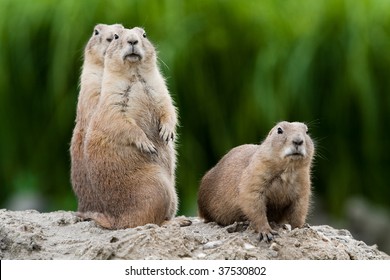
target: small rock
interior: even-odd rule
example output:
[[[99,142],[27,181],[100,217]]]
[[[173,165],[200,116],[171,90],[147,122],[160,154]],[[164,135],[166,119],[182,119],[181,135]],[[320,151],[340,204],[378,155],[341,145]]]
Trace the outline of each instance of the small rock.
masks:
[[[29,225],[23,224],[25,225],[20,226],[20,230],[22,231],[29,232],[33,232],[34,227]]]
[[[256,248],[256,247],[251,244],[247,243],[244,243],[244,249],[249,250]]]
[[[295,247],[299,248],[301,245],[302,244],[298,241],[297,240],[294,244]]]
[[[279,251],[280,249],[280,245],[275,242],[273,242],[270,246],[269,248],[274,251]]]
[[[116,237],[111,237],[110,242],[110,243],[114,243],[118,241],[119,239]]]
[[[278,256],[278,252],[276,251],[269,251],[268,254],[269,257],[272,258],[276,258]]]
[[[218,247],[222,245],[223,243],[224,242],[219,240],[217,241],[211,241],[205,244],[203,247],[204,250],[217,248]]]
[[[291,231],[292,229],[291,225],[289,224],[284,224],[283,227],[285,229],[288,231]]]
[[[33,250],[37,251],[40,251],[41,249],[41,245],[40,245],[33,241],[30,242],[32,243],[30,243],[28,248],[30,252],[31,251],[35,251]]]
[[[147,224],[143,226],[139,226],[136,228],[147,229],[154,229],[158,228],[158,225],[154,224]]]
[[[204,259],[206,256],[206,254],[202,253],[200,253],[195,256],[200,259]]]
[[[319,235],[324,242],[330,242],[330,239],[324,235],[322,233],[318,232]]]

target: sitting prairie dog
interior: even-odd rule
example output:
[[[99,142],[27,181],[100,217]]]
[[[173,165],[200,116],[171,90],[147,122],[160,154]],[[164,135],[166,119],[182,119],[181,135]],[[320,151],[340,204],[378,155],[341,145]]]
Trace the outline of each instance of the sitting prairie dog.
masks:
[[[136,27],[132,29],[126,29],[119,33],[119,38],[113,41],[106,52],[101,94],[98,104],[89,124],[86,137],[85,151],[88,172],[94,191],[101,209],[100,213],[85,213],[80,216],[87,218],[91,218],[101,226],[110,229],[116,229],[134,227],[151,223],[161,225],[164,221],[171,220],[176,214],[178,202],[175,186],[175,166],[176,162],[175,141],[177,118],[176,110],[163,78],[158,69],[155,49],[148,39],[143,29]]]
[[[73,189],[78,199],[78,211],[94,211],[99,209],[92,195],[92,192],[85,165],[84,150],[84,144],[87,127],[92,114],[98,102],[100,94],[104,63],[104,56],[107,48],[119,31],[125,28],[120,24],[107,25],[105,24],[97,24],[94,28],[93,33],[86,46],[84,52],[84,61],[80,81],[80,90],[78,98],[76,117],[76,121],[72,137],[70,150],[71,158],[71,181]]]
[[[269,133],[264,142],[259,145],[243,145],[232,149],[220,160],[216,166],[206,173],[201,182],[198,197],[198,205],[199,215],[207,222],[213,221],[223,225],[228,225],[238,221],[244,221],[249,220],[256,231],[260,233],[260,240],[271,241],[276,232],[271,229],[268,221],[279,223],[286,222],[291,224],[292,228],[303,226],[308,212],[311,193],[311,183],[310,176],[311,164],[314,153],[314,145],[310,137],[307,133],[307,125],[296,122],[291,123],[283,121],[277,124]]]

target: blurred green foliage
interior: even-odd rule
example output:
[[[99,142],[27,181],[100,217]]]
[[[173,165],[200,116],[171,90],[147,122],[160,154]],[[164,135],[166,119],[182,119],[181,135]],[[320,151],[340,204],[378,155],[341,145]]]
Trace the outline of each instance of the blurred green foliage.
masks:
[[[143,26],[159,51],[160,65],[179,110],[180,119],[179,162],[177,173],[177,186],[181,202],[180,213],[195,215],[198,183],[204,173],[211,167],[232,147],[246,143],[259,143],[278,120],[307,121],[317,144],[317,155],[313,176],[315,194],[323,199],[328,211],[335,215],[341,215],[344,202],[349,196],[359,194],[378,204],[389,207],[390,155],[388,148],[390,135],[390,2],[385,0],[249,1],[197,1],[163,0],[153,1],[33,0],[0,0],[0,206],[3,207],[14,193],[33,192],[41,193],[49,201],[46,210],[76,210],[76,201],[71,188],[69,177],[70,164],[69,147],[74,122],[83,49],[96,23],[123,23],[126,27]]]

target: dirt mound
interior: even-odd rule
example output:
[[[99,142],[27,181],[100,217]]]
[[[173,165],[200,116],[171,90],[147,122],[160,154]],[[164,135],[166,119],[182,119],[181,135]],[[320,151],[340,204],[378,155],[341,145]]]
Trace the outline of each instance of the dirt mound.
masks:
[[[300,229],[290,230],[288,225],[279,229],[279,236],[271,243],[259,242],[257,233],[241,224],[236,224],[226,227],[221,227],[214,223],[205,224],[197,218],[190,218],[192,225],[185,227],[180,227],[177,219],[161,227],[149,224],[141,227],[123,230],[108,230],[100,228],[92,221],[80,221],[73,212],[60,211],[48,213],[40,213],[34,210],[22,211],[10,211],[2,209],[0,213],[0,259],[390,259],[390,257],[373,246],[368,246],[364,242],[355,240],[347,230],[338,230],[326,225],[320,226],[310,226]]]

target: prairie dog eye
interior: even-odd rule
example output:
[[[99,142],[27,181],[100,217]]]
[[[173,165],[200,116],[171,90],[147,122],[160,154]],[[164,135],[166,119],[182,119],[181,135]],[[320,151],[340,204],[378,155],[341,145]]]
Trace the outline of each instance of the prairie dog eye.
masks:
[[[94,31],[94,35],[98,35],[99,33],[99,32],[96,28]]]
[[[117,34],[114,34],[114,38],[116,41],[119,37]]]
[[[147,37],[146,32],[143,33],[143,34],[144,39],[145,38]]]
[[[283,134],[283,129],[280,127],[278,127],[277,132],[279,134]]]

